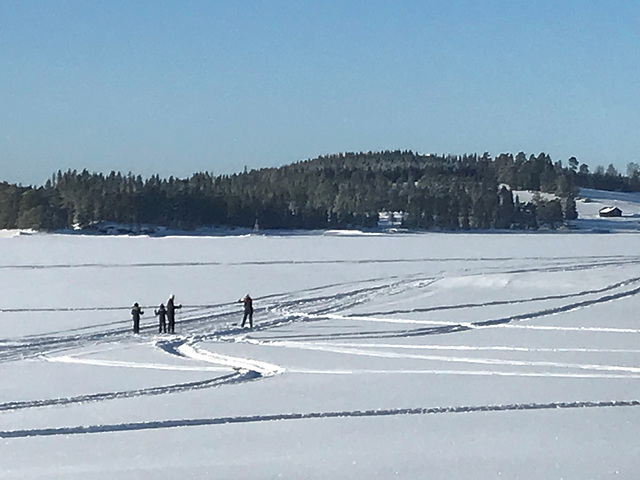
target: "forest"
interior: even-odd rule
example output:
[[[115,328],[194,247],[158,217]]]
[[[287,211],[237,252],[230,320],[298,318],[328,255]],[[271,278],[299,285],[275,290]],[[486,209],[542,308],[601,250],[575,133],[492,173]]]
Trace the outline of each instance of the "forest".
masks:
[[[397,150],[377,152],[343,153],[315,158],[275,168],[263,168],[230,175],[195,173],[189,178],[161,178],[155,175],[145,179],[132,173],[111,172],[107,174],[72,170],[56,172],[43,186],[28,186],[0,183],[0,229],[89,230],[106,222],[127,225],[147,225],[186,230],[209,226],[248,227],[259,225],[260,229],[289,229],[376,228],[380,212],[401,212],[403,228],[427,230],[556,228],[577,216],[575,202],[579,187],[624,191],[640,191],[640,169],[636,163],[629,163],[626,176],[621,174],[611,165],[606,169],[598,167],[592,172],[572,156],[565,166],[544,153],[536,155],[516,154],[484,155],[426,155]],[[556,194],[557,199],[545,200],[536,195],[532,202],[524,203],[512,192],[518,189]]]

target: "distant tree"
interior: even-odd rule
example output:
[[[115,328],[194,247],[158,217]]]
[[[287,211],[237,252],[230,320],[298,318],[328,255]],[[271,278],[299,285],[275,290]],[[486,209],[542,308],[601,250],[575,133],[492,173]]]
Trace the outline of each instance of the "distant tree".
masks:
[[[534,203],[530,202],[524,204],[520,202],[517,196],[514,205],[514,219],[513,226],[518,229],[533,230],[538,228],[536,217],[536,206]]]
[[[17,228],[22,229],[33,229],[37,230],[43,228],[43,206],[41,205],[39,196],[37,191],[31,188],[30,188],[21,195],[18,213],[17,224]]]
[[[640,175],[640,165],[637,163],[633,162],[629,162],[627,165],[627,177],[631,178]]]
[[[576,206],[575,198],[572,194],[566,198],[564,205],[564,219],[569,220],[573,220],[578,218],[578,214]]]
[[[0,184],[0,229],[13,229],[17,228],[17,224],[20,202],[22,192],[26,189],[4,182]]]
[[[555,229],[558,225],[562,223],[564,217],[560,201],[555,199],[548,201],[542,201],[536,205],[536,219],[539,225],[546,225],[553,229]]]
[[[579,163],[575,156],[573,156],[568,159],[568,164],[571,171],[576,172],[578,168]]]
[[[511,228],[513,224],[515,211],[512,191],[506,187],[502,186],[498,192],[499,204],[496,216],[496,220],[495,224],[496,228],[506,229]]]

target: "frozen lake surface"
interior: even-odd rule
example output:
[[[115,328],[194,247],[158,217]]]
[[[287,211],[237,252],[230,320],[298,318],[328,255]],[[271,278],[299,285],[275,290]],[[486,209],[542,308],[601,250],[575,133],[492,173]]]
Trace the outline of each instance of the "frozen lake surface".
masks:
[[[640,425],[640,252],[637,234],[434,234],[408,235],[311,235],[196,238],[99,237],[36,235],[0,239],[0,288],[4,295],[0,311],[0,478],[42,479],[269,478],[438,479],[505,478],[534,479],[636,478],[640,468],[638,432]],[[173,292],[181,305],[175,336],[158,334],[153,310]],[[236,301],[248,292],[255,298],[254,330],[239,328],[243,306]],[[130,306],[138,301],[145,311],[140,336],[131,332]]]

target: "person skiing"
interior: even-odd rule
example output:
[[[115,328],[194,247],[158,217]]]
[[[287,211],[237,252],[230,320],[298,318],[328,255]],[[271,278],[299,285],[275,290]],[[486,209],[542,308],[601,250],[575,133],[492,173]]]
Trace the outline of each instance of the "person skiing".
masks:
[[[133,322],[133,333],[138,334],[140,330],[140,316],[144,314],[144,313],[137,302],[135,303],[134,303],[131,311]]]
[[[253,326],[253,319],[252,321],[253,312],[252,299],[248,293],[244,298],[239,299],[238,302],[244,304],[244,314],[241,326],[241,328],[244,328],[245,323],[248,317],[249,321],[249,325],[252,330]]]
[[[181,309],[183,305],[175,305],[174,303],[175,295],[171,294],[167,303],[166,309],[167,313],[168,323],[168,333],[175,333],[175,309]]]
[[[159,317],[159,333],[167,333],[167,329],[166,320],[167,311],[163,303],[161,303],[158,309],[154,311],[154,314]]]

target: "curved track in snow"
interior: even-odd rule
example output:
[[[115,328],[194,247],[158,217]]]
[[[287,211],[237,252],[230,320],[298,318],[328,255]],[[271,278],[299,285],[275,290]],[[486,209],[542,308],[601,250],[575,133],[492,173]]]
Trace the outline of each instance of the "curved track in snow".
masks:
[[[466,333],[475,329],[523,325],[532,320],[588,308],[636,296],[640,293],[640,277],[634,276],[596,288],[589,288],[567,293],[451,305],[446,304],[412,308],[371,309],[359,314],[349,313],[355,307],[365,307],[376,299],[433,287],[442,276],[413,274],[404,276],[393,275],[365,279],[355,282],[337,282],[292,292],[275,294],[256,299],[256,327],[249,333],[235,325],[239,316],[237,304],[187,305],[178,323],[184,334],[157,340],[154,345],[165,354],[196,364],[214,365],[230,371],[204,380],[119,391],[99,392],[58,398],[0,402],[0,413],[37,408],[70,406],[81,404],[178,393],[241,384],[287,373],[287,368],[257,359],[222,355],[203,347],[202,342],[251,342],[255,344],[321,350],[326,353],[394,357],[388,350],[403,346],[375,344],[368,348],[362,342]],[[0,430],[0,438],[15,438],[128,431],[238,423],[404,415],[420,415],[527,410],[632,407],[640,406],[639,400],[613,400],[534,403],[516,403],[473,406],[456,406],[337,411],[183,419],[52,428]],[[29,359],[47,358],[51,361],[70,361],[61,353],[107,343],[131,340],[128,319],[112,323],[67,330],[55,335],[39,335],[0,341],[0,363]],[[460,272],[470,277],[485,275],[515,275],[524,273],[583,272],[606,267],[621,267],[640,264],[640,257],[586,257],[530,258],[544,264],[530,267],[493,266],[496,261],[523,260],[509,257],[499,258],[404,259],[341,261],[239,262],[224,265],[258,265],[354,263],[453,262],[472,262],[477,266],[470,272]],[[424,369],[424,373],[450,375],[506,375],[571,376],[585,378],[640,378],[640,366],[568,363],[530,360],[525,361],[415,354],[413,359],[499,366],[579,370],[580,374],[551,371],[539,372],[487,370],[463,371]],[[482,320],[453,322],[413,319],[408,321],[398,318],[385,319],[379,317],[458,310],[462,320],[468,310],[507,305],[523,307],[523,313],[490,316]],[[348,332],[326,330],[319,333],[288,333],[282,329],[298,324],[316,324],[327,320],[358,321]],[[118,264],[4,265],[2,269],[124,267]],[[217,261],[216,262],[141,263],[125,267],[173,267],[218,265]],[[90,307],[66,310],[6,308],[0,312],[31,313],[50,311],[82,312]],[[376,323],[379,329],[363,328],[360,322]],[[98,309],[118,311],[125,307],[94,307]],[[360,345],[330,343],[352,341]],[[629,329],[626,334],[640,333]],[[404,353],[401,358],[413,358]]]

